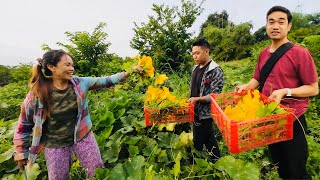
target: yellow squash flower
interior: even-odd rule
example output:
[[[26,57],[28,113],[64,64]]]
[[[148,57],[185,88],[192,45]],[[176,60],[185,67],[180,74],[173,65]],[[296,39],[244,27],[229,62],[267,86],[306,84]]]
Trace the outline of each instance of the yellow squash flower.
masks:
[[[159,74],[161,75],[157,75],[156,78],[155,83],[153,84],[158,85],[159,84],[160,85],[164,83],[168,78],[165,74]]]
[[[145,73],[146,73],[147,76],[151,78],[154,77],[154,70],[155,70],[152,64],[152,58],[149,56],[144,55],[140,58],[141,57],[137,56],[134,58],[138,60],[138,65],[140,65]]]

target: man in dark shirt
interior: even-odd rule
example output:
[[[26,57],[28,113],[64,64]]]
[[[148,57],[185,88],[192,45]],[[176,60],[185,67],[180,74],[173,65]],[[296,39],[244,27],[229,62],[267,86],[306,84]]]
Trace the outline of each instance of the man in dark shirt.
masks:
[[[193,43],[192,48],[192,52],[193,58],[197,64],[194,68],[192,73],[191,88],[191,95],[189,101],[195,105],[194,114],[193,133],[194,137],[193,139],[195,148],[200,151],[204,150],[203,149],[203,145],[205,145],[210,154],[214,159],[218,159],[220,157],[220,153],[216,138],[215,139],[213,128],[213,121],[211,117],[210,108],[210,93],[221,93],[223,87],[224,79],[224,74],[220,66],[213,61],[209,56],[210,52],[210,44],[204,39],[199,39]]]

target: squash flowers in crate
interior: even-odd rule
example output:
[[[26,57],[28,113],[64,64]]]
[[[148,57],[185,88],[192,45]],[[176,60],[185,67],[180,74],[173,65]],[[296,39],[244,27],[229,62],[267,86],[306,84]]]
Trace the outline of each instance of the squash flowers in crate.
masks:
[[[145,121],[146,126],[151,126],[154,124],[159,124],[158,130],[163,130],[161,129],[165,126],[161,124],[167,124],[166,129],[169,131],[173,131],[174,125],[177,123],[188,122],[192,122],[194,118],[193,113],[194,105],[187,103],[187,100],[176,96],[170,92],[169,88],[165,86],[160,86],[169,78],[164,74],[157,74],[153,86],[149,85],[145,95],[145,104],[144,111],[146,122]]]
[[[293,135],[293,114],[294,110],[286,107],[271,100],[257,90],[250,90],[241,94],[233,93],[211,94],[211,115],[221,132],[230,152],[235,154],[259,147],[278,142],[292,139]]]

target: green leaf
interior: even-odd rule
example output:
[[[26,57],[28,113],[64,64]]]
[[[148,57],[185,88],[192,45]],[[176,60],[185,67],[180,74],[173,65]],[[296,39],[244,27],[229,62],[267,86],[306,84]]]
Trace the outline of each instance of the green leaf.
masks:
[[[123,124],[129,126],[135,125],[135,122],[139,121],[137,119],[137,118],[131,115],[127,115],[129,116],[122,116],[120,119]]]
[[[175,163],[173,169],[172,168],[171,172],[176,178],[181,172],[180,165],[181,156],[181,153],[180,151],[175,159]]]
[[[120,106],[120,107],[124,107],[128,104],[129,100],[127,97],[121,96],[120,97],[116,99],[116,104]]]
[[[110,180],[126,180],[127,178],[126,179],[127,175],[125,174],[127,174],[122,164],[118,164],[111,170],[110,175]]]
[[[115,122],[116,118],[115,120],[114,115],[113,113],[109,111],[105,111],[104,115],[100,117],[99,125],[100,124],[104,126],[109,126],[111,125]]]
[[[130,137],[125,143],[129,145],[136,145],[137,141],[138,143],[140,139],[141,140],[142,137],[140,136],[136,137]]]
[[[121,145],[119,141],[115,141],[115,143],[114,141],[110,147],[108,147],[108,148],[104,154],[102,155],[104,159],[108,161],[109,163],[116,162],[118,160],[118,156],[121,149]]]
[[[287,112],[282,108],[278,108],[275,110],[275,114],[283,114]]]
[[[160,149],[158,147],[157,143],[154,139],[150,139],[149,138],[145,139],[146,146],[145,147],[142,151],[143,155],[146,156],[151,156],[152,154],[156,154],[160,153]]]
[[[277,102],[272,102],[268,104],[267,105],[267,106],[271,114],[279,105]]]
[[[9,160],[12,156],[14,152],[13,148],[10,149],[5,152],[1,154],[0,155],[0,163],[4,163],[2,162]]]
[[[195,158],[195,161],[197,165],[199,165],[200,168],[206,168],[209,164],[206,160],[198,158]]]
[[[260,172],[258,167],[252,163],[243,161],[244,160],[236,159],[231,156],[223,156],[225,157],[221,157],[215,164],[214,167],[221,171],[225,171],[231,178],[231,179],[238,180],[258,180],[259,178]]]
[[[17,174],[6,174],[0,179],[3,180],[25,180],[24,177],[25,176],[21,173]]]
[[[95,171],[95,177],[100,180],[107,180],[108,175],[109,171],[109,169],[105,168],[96,168]]]
[[[162,162],[166,164],[168,163],[172,163],[171,162],[168,157],[166,150],[161,150],[158,156],[158,160],[161,164]]]
[[[143,168],[145,165],[145,158],[142,156],[137,156],[130,159],[124,163],[124,168],[128,174],[131,179],[142,179],[142,175],[144,171],[143,172],[144,168]]]
[[[139,152],[139,150],[138,146],[134,146],[130,145],[128,150],[131,157],[132,157],[136,156]]]
[[[99,134],[100,138],[102,135],[103,139],[107,140],[109,137],[112,131],[113,127],[114,126],[110,126],[108,127],[107,127]]]
[[[40,173],[41,171],[39,165],[36,163],[32,164],[30,168],[29,165],[27,165],[25,170],[28,178],[28,180],[35,180]]]
[[[114,115],[115,119],[118,119],[123,116],[126,110],[124,109],[126,108],[122,108],[120,109],[115,112],[114,111]]]
[[[260,118],[268,116],[268,111],[269,111],[267,106],[265,106],[259,105],[258,109],[256,113],[256,115]]]

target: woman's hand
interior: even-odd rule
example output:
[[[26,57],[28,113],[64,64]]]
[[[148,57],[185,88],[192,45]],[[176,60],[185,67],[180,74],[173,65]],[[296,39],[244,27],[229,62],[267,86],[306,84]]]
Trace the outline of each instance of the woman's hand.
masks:
[[[143,70],[141,66],[139,65],[134,66],[132,68],[133,70],[138,72],[140,74],[144,73],[143,72]]]
[[[135,71],[139,73],[139,74],[143,74],[143,70],[141,66],[139,65],[135,65],[137,66],[133,66],[132,69],[132,71],[130,71],[129,69],[129,72],[125,72],[125,77],[131,76],[130,75],[132,72],[133,71]]]
[[[20,170],[24,170],[25,168],[25,167],[29,161],[27,160],[29,159],[22,159],[24,160],[20,160],[16,161]]]

